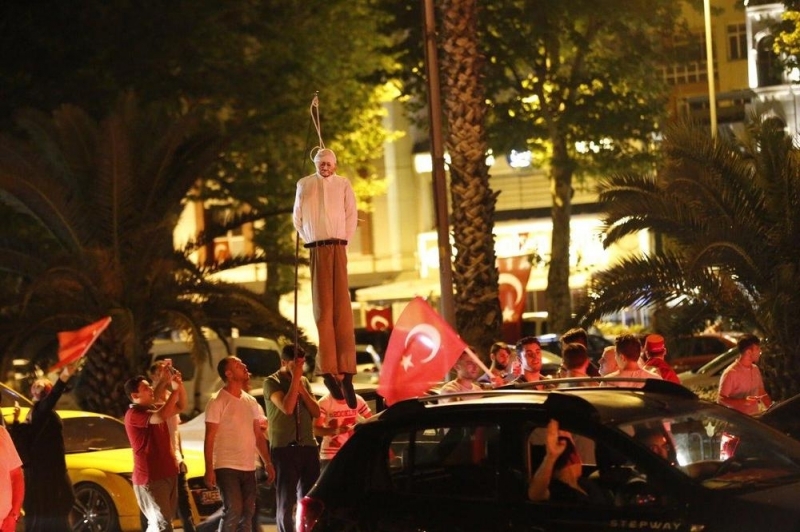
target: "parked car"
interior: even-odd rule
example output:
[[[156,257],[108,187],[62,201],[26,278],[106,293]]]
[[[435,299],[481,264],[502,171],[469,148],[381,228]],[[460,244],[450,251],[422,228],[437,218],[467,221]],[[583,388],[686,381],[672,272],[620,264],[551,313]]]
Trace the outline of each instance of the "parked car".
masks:
[[[719,355],[736,346],[740,333],[729,332],[727,333],[704,333],[681,337],[671,343],[667,343],[667,352],[666,359],[678,374],[697,369],[709,362]]]
[[[590,359],[596,363],[602,355],[603,352],[606,347],[613,345],[613,341],[601,335],[593,334],[588,334],[587,337],[588,342],[587,351]],[[559,354],[562,353],[561,336],[556,334],[545,334],[537,337],[539,340],[543,349]]]
[[[110,532],[115,531],[141,531],[140,516],[131,481],[133,468],[133,454],[123,423],[114,417],[89,412],[59,409],[58,413],[62,420],[68,474],[72,482],[76,499],[70,519],[74,531]],[[184,451],[189,474],[188,482],[196,512],[195,519],[198,523],[222,506],[219,493],[216,489],[210,490],[203,484],[204,470],[204,459],[202,451]],[[4,385],[0,384],[0,404],[4,421],[9,425],[12,421],[14,402],[20,403],[22,419],[32,404],[29,400]]]
[[[800,440],[800,395],[796,395],[788,399],[777,403],[770,408],[756,416],[762,422],[797,440]]]
[[[433,396],[399,402],[359,426],[299,505],[297,531],[322,532],[353,530],[390,530],[397,532],[428,530],[458,530],[462,532],[541,530],[576,531],[621,529],[688,530],[797,531],[800,524],[800,507],[795,503],[800,484],[800,443],[735,410],[702,401],[684,387],[669,382],[650,380],[641,388],[589,387],[540,391],[532,389],[496,390],[440,405]],[[532,502],[527,499],[528,483],[544,457],[544,433],[550,419],[557,419],[580,453],[584,475],[609,497],[605,503],[557,501]],[[668,447],[667,459],[636,437],[644,429],[659,431]]]
[[[699,368],[682,372],[678,374],[681,384],[707,399],[716,400],[716,394],[718,393],[719,383],[723,371],[735,360],[739,353],[738,348],[734,347],[714,358],[709,362]]]
[[[379,354],[375,348],[369,344],[356,344],[356,356],[357,372],[354,377],[354,381],[360,381],[370,383],[377,383],[379,376],[382,362]]]

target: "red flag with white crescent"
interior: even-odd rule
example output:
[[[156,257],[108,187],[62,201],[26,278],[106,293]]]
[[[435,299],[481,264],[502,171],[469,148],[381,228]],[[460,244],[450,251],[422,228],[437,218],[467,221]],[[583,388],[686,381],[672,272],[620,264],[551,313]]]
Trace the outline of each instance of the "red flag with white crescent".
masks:
[[[378,393],[385,399],[387,405],[406,399],[423,395],[435,384],[442,380],[468,345],[462,340],[443,318],[436,313],[422,297],[416,297],[408,304],[399,317],[391,333],[379,379]]]
[[[69,364],[77,360],[86,354],[99,335],[104,331],[111,321],[111,317],[105,317],[78,330],[70,331],[64,331],[57,334],[59,343],[58,362],[49,369],[50,372]]]
[[[526,296],[526,287],[530,276],[531,264],[527,255],[498,258],[497,263],[499,274],[499,296],[503,319],[503,339],[507,342],[517,342],[521,333],[522,314],[525,310]]]
[[[393,325],[392,318],[392,306],[387,306],[385,307],[372,307],[366,310],[366,328],[370,331],[380,331],[392,329]]]

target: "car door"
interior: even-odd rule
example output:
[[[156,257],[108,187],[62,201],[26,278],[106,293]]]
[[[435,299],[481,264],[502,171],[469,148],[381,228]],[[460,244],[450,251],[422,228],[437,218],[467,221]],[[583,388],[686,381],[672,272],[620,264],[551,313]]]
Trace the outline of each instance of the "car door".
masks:
[[[396,433],[391,440],[390,475],[391,491],[381,495],[382,510],[377,518],[377,530],[400,530],[436,532],[454,531],[476,532],[496,529],[504,514],[502,491],[504,486],[501,470],[503,461],[499,452],[501,434],[500,427],[497,423],[467,422],[456,421],[451,423],[438,423]]]

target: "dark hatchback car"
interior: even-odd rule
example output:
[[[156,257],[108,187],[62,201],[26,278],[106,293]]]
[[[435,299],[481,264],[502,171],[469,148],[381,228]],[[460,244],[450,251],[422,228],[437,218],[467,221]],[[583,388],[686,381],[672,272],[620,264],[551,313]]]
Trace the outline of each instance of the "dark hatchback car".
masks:
[[[643,388],[588,387],[542,391],[515,389],[461,395],[463,400],[439,404],[431,397],[400,402],[360,426],[298,507],[298,532],[345,531],[591,531],[595,530],[800,531],[800,443],[736,411],[702,401],[685,388],[668,382],[649,380]],[[527,497],[528,482],[544,457],[544,431],[549,419],[559,420],[561,429],[569,432],[582,459],[584,474],[608,497],[602,504],[587,502],[530,502]],[[667,458],[636,438],[644,430],[660,432],[669,448]]]

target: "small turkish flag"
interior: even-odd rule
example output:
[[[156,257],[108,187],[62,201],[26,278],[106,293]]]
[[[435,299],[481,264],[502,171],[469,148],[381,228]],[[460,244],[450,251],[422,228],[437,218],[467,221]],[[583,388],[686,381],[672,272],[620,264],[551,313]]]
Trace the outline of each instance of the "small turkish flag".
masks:
[[[403,310],[392,331],[387,348],[379,379],[378,393],[385,399],[386,404],[390,405],[398,401],[422,395],[435,384],[443,379],[468,346],[445,321],[420,297],[416,297]]]
[[[58,355],[59,361],[48,370],[51,372],[77,360],[86,354],[98,336],[104,331],[111,321],[111,317],[105,317],[78,330],[59,332],[58,334],[59,348]]]
[[[389,306],[385,307],[375,307],[369,308],[366,312],[366,328],[370,331],[380,331],[390,329],[392,328],[392,308]]]

